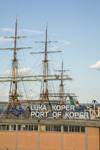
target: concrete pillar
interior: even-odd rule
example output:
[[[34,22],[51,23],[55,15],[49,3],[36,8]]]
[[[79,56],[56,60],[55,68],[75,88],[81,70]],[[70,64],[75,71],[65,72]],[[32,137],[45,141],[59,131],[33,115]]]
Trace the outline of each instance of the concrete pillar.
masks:
[[[38,150],[40,150],[40,125],[38,125]]]
[[[99,128],[99,150],[100,150],[100,126]]]
[[[18,124],[16,124],[16,130],[15,143],[15,150],[17,150],[17,138],[18,128]]]
[[[85,127],[85,150],[88,150],[88,136],[87,131],[87,127]]]
[[[61,126],[61,150],[63,150],[63,126]]]
[[[11,125],[9,125],[9,129],[11,132]]]

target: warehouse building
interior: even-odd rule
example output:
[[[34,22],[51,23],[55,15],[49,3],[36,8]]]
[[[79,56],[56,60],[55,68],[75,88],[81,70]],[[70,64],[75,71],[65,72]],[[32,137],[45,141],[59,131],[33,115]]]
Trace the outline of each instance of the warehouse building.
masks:
[[[61,119],[57,120],[44,120],[24,119],[0,119],[0,150],[100,150],[100,121],[98,120],[65,120]]]

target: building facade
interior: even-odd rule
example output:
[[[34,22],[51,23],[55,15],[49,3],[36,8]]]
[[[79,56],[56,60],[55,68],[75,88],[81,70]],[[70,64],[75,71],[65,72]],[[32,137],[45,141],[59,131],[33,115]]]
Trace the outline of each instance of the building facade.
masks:
[[[0,150],[100,150],[100,121],[98,120],[35,120],[23,119],[25,120],[17,119],[0,119]]]

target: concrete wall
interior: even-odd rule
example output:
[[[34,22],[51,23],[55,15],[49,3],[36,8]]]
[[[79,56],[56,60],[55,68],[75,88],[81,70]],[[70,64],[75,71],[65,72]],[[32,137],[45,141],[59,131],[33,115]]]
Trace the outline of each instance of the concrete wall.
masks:
[[[63,136],[63,150],[85,150],[85,133],[64,133]]]
[[[19,131],[21,132],[18,131],[18,135],[17,139],[18,137],[17,144],[17,149],[26,150],[37,150],[38,148],[38,132],[31,132],[25,131],[27,132],[23,132]]]
[[[61,150],[61,133],[53,132],[41,132],[40,135],[40,150]],[[63,150],[85,150],[85,133],[79,134],[81,133],[64,133],[63,136]],[[22,131],[24,132],[18,132],[17,149],[20,150],[38,150],[38,132],[27,132]],[[13,131],[9,132],[0,132],[0,149],[15,149],[15,132],[11,132]]]
[[[15,132],[18,130],[14,131],[0,131],[0,150],[4,150],[3,149],[7,150],[8,147],[8,150],[45,150],[100,150],[100,131],[99,127],[88,127],[90,126],[86,127],[86,132],[84,133],[79,133],[73,132],[75,133],[67,132],[62,132],[62,129],[61,132],[40,132],[39,130],[37,131],[21,131]],[[16,142],[17,141],[17,149],[15,148]],[[39,124],[38,126],[40,126]],[[16,139],[17,136],[17,140]],[[38,144],[39,143],[41,144]]]
[[[99,150],[99,144],[100,140],[99,133],[99,128],[91,127],[87,127],[87,135],[89,136],[87,136],[88,150]]]
[[[40,150],[61,150],[61,133],[53,132],[41,132],[40,135]]]
[[[11,149],[15,149],[15,136],[16,132],[10,131],[12,132],[8,131],[4,131],[6,132],[1,131],[0,134],[0,149],[7,149],[7,148]]]

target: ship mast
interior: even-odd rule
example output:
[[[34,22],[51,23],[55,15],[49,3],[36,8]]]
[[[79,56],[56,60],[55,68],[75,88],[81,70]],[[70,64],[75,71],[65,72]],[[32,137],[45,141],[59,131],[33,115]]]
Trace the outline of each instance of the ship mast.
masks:
[[[60,95],[59,96],[61,100],[61,101],[58,103],[62,105],[63,103],[64,105],[64,100],[63,102],[64,96],[64,90],[63,77],[63,75],[64,77],[63,72],[68,71],[70,70],[63,70],[63,60],[62,63],[61,70],[54,70],[60,72],[61,72],[61,82],[59,86],[60,86]],[[62,119],[63,113],[62,109],[61,112],[60,110],[61,114],[60,119]]]
[[[14,47],[14,59],[11,61],[13,61],[13,65],[11,66],[13,66],[13,70],[12,74],[14,78],[14,82],[13,80],[12,87],[12,91],[8,92],[12,94],[9,94],[9,98],[12,99],[13,103],[13,108],[17,107],[15,106],[15,102],[18,101],[18,96],[19,96],[17,92],[17,81],[15,81],[16,78],[15,78],[18,74],[18,72],[17,61],[18,61],[16,57],[17,57],[16,47],[17,39],[17,20],[16,18],[15,29],[15,34]],[[13,114],[13,119],[15,117]]]
[[[63,63],[62,65],[62,69],[60,70],[61,74],[62,75],[57,75],[61,78],[56,78],[56,75],[55,78],[49,79],[47,78],[49,77],[48,72],[48,63],[49,59],[48,61],[47,56],[48,53],[53,53],[60,52],[62,51],[47,51],[47,43],[56,42],[58,41],[47,41],[47,26],[46,28],[46,32],[45,41],[36,42],[38,41],[34,42],[37,43],[45,43],[45,51],[43,52],[32,52],[29,54],[41,54],[39,53],[44,54],[45,54],[44,57],[44,61],[43,59],[44,64],[44,68],[43,83],[43,90],[41,94],[40,92],[40,99],[41,97],[43,101],[44,99],[44,103],[47,99],[48,101],[48,97],[59,97],[59,93],[52,93],[52,94],[48,92],[48,85],[47,81],[52,80],[57,80],[55,81],[60,80],[61,82],[61,90],[62,92],[61,97],[65,97],[69,94],[63,93],[63,80],[68,80],[72,81],[72,78],[69,78],[68,75],[64,75],[63,76],[63,72],[67,71],[65,70],[63,70]],[[73,93],[72,96],[74,96]],[[65,76],[65,78],[63,77]]]
[[[60,72],[61,72],[61,82],[59,86],[60,86],[60,97],[63,102],[63,96],[64,98],[63,93],[64,95],[64,90],[63,77],[63,75],[64,77],[63,72],[69,71],[71,70],[63,70],[63,60],[62,63],[61,70],[54,70]]]
[[[43,93],[48,93],[48,91],[47,88],[48,90],[47,83],[46,76],[48,72],[48,66],[47,53],[46,54],[47,50],[47,26],[46,29],[46,33],[45,46],[45,53],[44,66],[44,80]],[[44,94],[44,100],[46,100],[46,96]]]
[[[14,53],[13,66],[13,72],[14,80],[15,80],[15,76],[17,76],[17,63],[16,54],[17,56],[16,49],[16,44],[17,30],[17,20],[16,18],[15,29],[15,35],[14,48]],[[17,98],[17,82],[16,81],[13,81],[13,89],[12,89],[14,97],[13,99],[14,103]],[[15,104],[12,106],[15,107]]]
[[[13,80],[12,78],[11,83],[9,94],[9,104],[7,112],[8,117],[7,115],[8,118],[10,112],[11,106],[11,102],[12,104],[14,109],[16,107],[15,103],[18,101],[18,97],[20,97],[20,96],[17,92],[17,80],[16,76],[18,76],[18,71],[17,60],[18,62],[17,57],[17,50],[24,49],[28,49],[32,47],[22,47],[18,48],[16,47],[17,41],[18,38],[27,37],[25,36],[17,36],[17,20],[16,18],[15,29],[15,36],[14,37],[10,36],[12,37],[4,37],[7,38],[13,38],[14,40],[14,48],[0,48],[0,50],[14,50],[14,57],[12,61],[12,68],[13,66],[12,72],[12,76]],[[5,82],[10,82],[7,80],[5,80]],[[14,118],[15,118],[14,114],[13,117]]]
[[[60,80],[61,82],[61,86],[60,84],[61,90],[61,92],[59,93],[49,93],[48,91],[48,77],[47,79],[48,75],[48,62],[49,60],[47,58],[47,54],[49,53],[62,52],[60,51],[47,51],[47,43],[56,42],[58,41],[47,41],[47,26],[46,29],[45,41],[35,42],[36,43],[45,43],[45,51],[43,52],[31,52],[31,54],[36,54],[40,53],[44,54],[42,53],[46,54],[44,56],[44,61],[43,59],[44,65],[44,76],[42,84],[43,84],[43,89],[42,93],[40,93],[41,104],[42,102],[45,106],[45,104],[48,99],[49,102],[49,97],[60,97],[63,101],[63,97],[65,97],[69,95],[65,93],[63,93],[63,85],[64,87],[63,82],[63,80],[72,80],[72,78],[69,78],[67,74],[66,77],[65,79],[63,73],[64,72],[67,70],[63,70],[63,61],[62,64],[62,69],[60,70],[61,74],[62,75],[57,75],[62,78],[56,78],[56,77],[55,75],[55,79],[49,79],[50,80],[57,80],[55,81]],[[51,106],[50,101],[49,104],[51,109],[52,109]],[[60,104],[64,103],[60,101],[59,104]],[[45,114],[44,117],[45,119]],[[73,94],[72,96],[74,96]],[[45,113],[45,110],[44,111]]]
[[[45,53],[43,54],[45,54],[44,57],[44,61],[43,59],[44,65],[44,71],[43,84],[43,90],[41,94],[40,92],[40,98],[41,96],[43,100],[45,100],[43,101],[48,100],[48,93],[49,95],[48,88],[48,82],[47,84],[48,78],[47,80],[48,72],[48,61],[50,60],[47,60],[47,54],[49,53],[62,52],[60,51],[47,51],[47,43],[58,42],[56,41],[47,41],[47,27],[46,25],[46,30],[45,41],[36,42],[38,41],[34,42],[37,43],[45,43],[45,51],[43,52],[31,52],[31,54]],[[52,79],[50,79],[48,80],[52,80]],[[56,79],[53,79],[53,81],[54,80]]]

